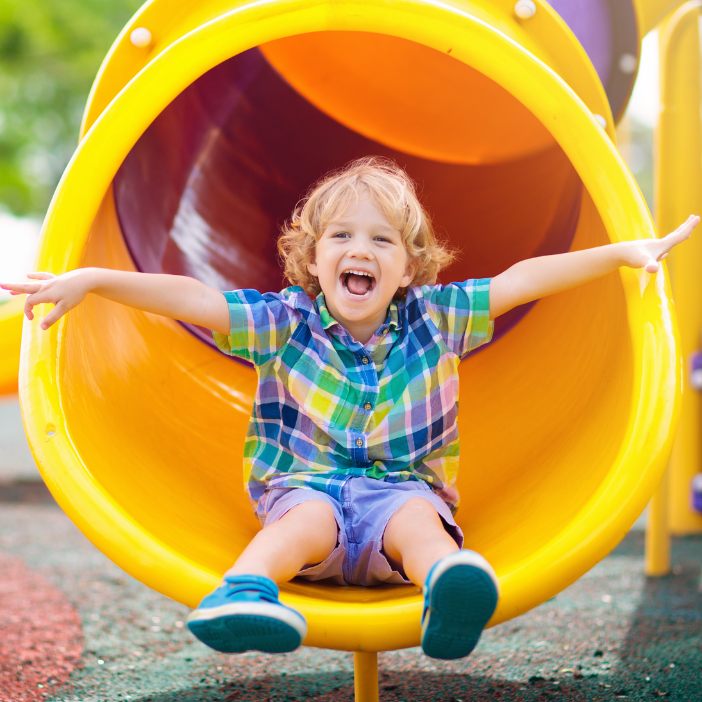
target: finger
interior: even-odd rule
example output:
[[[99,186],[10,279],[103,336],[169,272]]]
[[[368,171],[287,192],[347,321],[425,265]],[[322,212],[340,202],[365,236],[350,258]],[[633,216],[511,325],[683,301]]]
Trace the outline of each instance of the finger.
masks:
[[[39,304],[48,303],[56,304],[59,302],[51,291],[46,289],[45,287],[40,286],[36,292],[29,294],[27,298],[32,305],[35,306]]]
[[[33,312],[33,305],[31,301],[30,296],[25,299],[24,309],[24,313],[29,320],[33,320],[34,317]]]
[[[26,277],[33,279],[45,280],[50,279],[56,277],[55,275],[50,273],[44,272],[31,272],[33,273],[28,273]]]
[[[690,238],[691,233],[695,225],[684,225],[684,226],[659,240],[662,252],[659,256],[663,253],[667,253],[676,246]]]
[[[0,288],[11,291],[13,291],[18,294],[29,294],[34,293],[41,289],[43,283],[0,283]]]
[[[666,236],[663,240],[670,240],[674,241],[673,245],[681,242],[687,239],[695,228],[699,223],[700,219],[698,216],[692,215],[673,232]]]
[[[699,217],[691,215],[691,216],[671,233],[672,235],[679,234],[688,235],[696,227],[699,222]]]
[[[43,319],[40,324],[41,329],[45,330],[52,326],[53,324],[61,318],[65,312],[65,308],[60,304],[52,309]]]
[[[659,269],[659,265],[657,261],[652,259],[646,264],[644,268],[646,272],[651,273],[657,273]]]
[[[691,215],[676,229],[680,229],[689,225],[691,225],[693,228],[696,227],[700,220],[700,217],[696,215]]]
[[[655,260],[660,261],[661,261],[667,258],[669,254],[666,252],[661,255]]]
[[[48,291],[44,290],[40,288],[36,293],[28,295],[25,301],[25,305],[24,309],[28,319],[32,320],[34,318],[33,307],[40,304],[53,302]]]

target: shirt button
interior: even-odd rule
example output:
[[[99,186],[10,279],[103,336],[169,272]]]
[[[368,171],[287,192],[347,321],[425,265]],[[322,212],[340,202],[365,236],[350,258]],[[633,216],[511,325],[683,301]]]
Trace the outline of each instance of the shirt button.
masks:
[[[373,408],[372,407],[371,403],[367,403],[369,402],[365,403],[364,408],[365,410],[369,411]]]
[[[364,356],[362,358],[362,363],[367,365],[369,362],[369,361],[368,357]]]
[[[359,438],[360,439],[357,439],[355,443],[359,448],[363,446],[363,440]]]

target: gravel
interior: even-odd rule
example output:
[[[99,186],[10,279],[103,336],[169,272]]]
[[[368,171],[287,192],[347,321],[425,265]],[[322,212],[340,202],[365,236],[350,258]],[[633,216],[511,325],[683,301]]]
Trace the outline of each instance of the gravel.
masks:
[[[26,575],[26,601],[31,600],[36,615],[26,630],[39,646],[33,670],[31,699],[52,700],[59,702],[177,702],[310,700],[343,702],[353,700],[353,654],[308,648],[278,658],[256,653],[228,657],[211,651],[191,637],[183,625],[187,609],[147,588],[117,568],[84,538],[56,506],[45,504],[0,504],[0,571]],[[381,701],[478,702],[484,700],[656,700],[702,701],[702,536],[674,539],[673,552],[674,573],[665,578],[647,579],[643,570],[644,533],[632,531],[611,555],[561,594],[522,617],[486,631],[474,655],[462,661],[442,662],[429,659],[418,648],[379,654]],[[32,591],[51,593],[46,596],[61,613],[50,620]],[[0,644],[0,687],[10,665],[7,642]],[[44,620],[52,632],[64,631],[64,652],[59,655],[59,644],[40,630]],[[20,702],[17,692],[0,690],[0,701]],[[6,601],[11,614],[18,609],[17,599]],[[70,623],[73,616],[82,629],[82,639]]]

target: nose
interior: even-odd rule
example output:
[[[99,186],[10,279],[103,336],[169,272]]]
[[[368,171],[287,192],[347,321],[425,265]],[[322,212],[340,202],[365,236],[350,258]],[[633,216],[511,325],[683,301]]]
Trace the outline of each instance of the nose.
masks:
[[[371,244],[370,237],[360,234],[353,236],[347,255],[351,258],[357,258],[367,260],[372,260],[374,257]]]

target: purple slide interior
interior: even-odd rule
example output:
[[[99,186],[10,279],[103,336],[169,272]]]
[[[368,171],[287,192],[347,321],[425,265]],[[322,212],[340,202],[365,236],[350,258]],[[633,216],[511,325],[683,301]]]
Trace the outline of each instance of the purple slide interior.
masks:
[[[609,0],[549,0],[549,4],[557,11],[581,43],[593,64],[603,84],[607,85],[612,65],[613,40],[612,25],[612,17]]]
[[[285,286],[275,244],[279,230],[309,186],[327,172],[361,156],[375,154],[394,158],[417,181],[423,202],[432,214],[437,230],[462,251],[459,261],[442,273],[441,282],[495,275],[524,257],[567,251],[578,221],[582,183],[558,145],[513,163],[473,166],[440,163],[399,152],[364,137],[336,122],[304,99],[270,65],[258,49],[252,49],[213,68],[185,90],[161,113],[132,149],[113,180],[117,211],[126,242],[138,270],[190,275],[218,289],[254,288],[276,292]],[[530,306],[523,306],[499,318],[495,337],[502,335],[525,315]],[[211,345],[211,333],[189,326],[195,334]]]
[[[636,71],[626,67],[626,63],[620,65],[620,59],[625,53],[637,58],[639,51],[639,38],[633,0],[549,0],[549,4],[557,11],[580,42],[592,62],[605,89],[615,120],[619,119],[626,108],[636,76]]]

